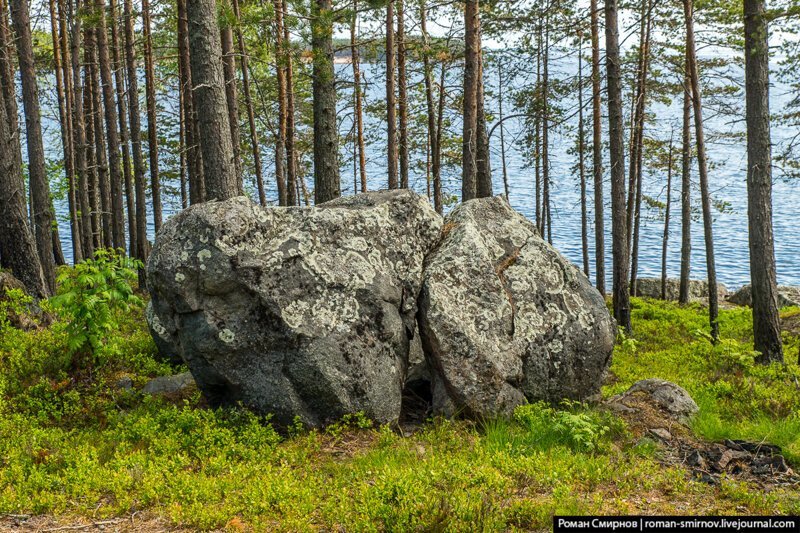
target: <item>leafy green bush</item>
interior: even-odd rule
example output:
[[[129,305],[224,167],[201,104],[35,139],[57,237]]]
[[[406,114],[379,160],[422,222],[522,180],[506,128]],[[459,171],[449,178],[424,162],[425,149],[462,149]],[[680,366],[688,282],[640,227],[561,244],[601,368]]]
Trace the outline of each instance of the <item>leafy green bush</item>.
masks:
[[[618,432],[623,430],[622,422],[618,419],[601,411],[587,409],[581,402],[564,401],[562,405],[563,409],[557,409],[543,402],[539,402],[518,407],[514,413],[514,420],[524,428],[541,445],[547,446],[562,445],[579,452],[592,452],[597,450],[602,446],[604,437],[612,431],[612,427]]]
[[[104,342],[107,334],[115,330],[118,324],[114,311],[127,311],[131,305],[141,305],[141,300],[134,294],[132,283],[136,276],[136,270],[143,267],[140,261],[126,257],[120,252],[108,249],[101,249],[96,252],[94,259],[81,262],[71,269],[63,269],[58,276],[59,294],[51,299],[51,303],[70,318],[70,323],[67,329],[69,350],[74,354],[94,355]]]

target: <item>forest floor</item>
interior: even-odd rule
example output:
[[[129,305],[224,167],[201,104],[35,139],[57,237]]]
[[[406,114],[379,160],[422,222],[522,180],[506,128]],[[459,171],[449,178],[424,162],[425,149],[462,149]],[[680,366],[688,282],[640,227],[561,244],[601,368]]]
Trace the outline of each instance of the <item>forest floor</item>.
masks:
[[[671,445],[631,420],[625,420],[600,407],[569,404],[554,408],[540,404],[520,407],[512,418],[476,423],[433,419],[404,434],[355,416],[318,432],[295,428],[282,436],[264,421],[242,410],[207,410],[197,392],[181,398],[164,399],[145,396],[139,390],[152,377],[180,371],[156,361],[141,307],[121,317],[120,325],[92,357],[76,361],[69,355],[65,321],[25,332],[11,328],[0,315],[0,530],[78,531],[83,530],[163,531],[209,529],[244,530],[437,531],[550,530],[552,514],[800,514],[800,485],[792,474],[763,478],[726,473],[704,481]],[[634,335],[619,339],[604,396],[619,394],[640,378],[660,377],[687,388],[701,409],[680,442],[708,447],[729,438],[778,445],[789,466],[800,471],[800,370],[796,362],[800,341],[800,309],[783,309],[787,365],[754,365],[749,308],[724,309],[720,318],[723,341],[714,348],[708,340],[706,312],[700,307],[633,299]],[[133,388],[120,386],[129,379]]]

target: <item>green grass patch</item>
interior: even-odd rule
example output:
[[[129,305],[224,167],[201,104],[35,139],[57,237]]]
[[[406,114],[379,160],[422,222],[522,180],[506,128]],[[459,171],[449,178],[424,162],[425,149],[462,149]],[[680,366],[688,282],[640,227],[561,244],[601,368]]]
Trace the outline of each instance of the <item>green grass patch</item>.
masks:
[[[79,356],[70,348],[68,322],[63,317],[47,328],[22,333],[0,319],[0,514],[47,514],[62,517],[117,517],[144,510],[186,527],[297,531],[325,530],[370,531],[474,531],[548,529],[553,513],[795,513],[800,513],[800,493],[783,488],[766,493],[753,486],[725,479],[716,487],[693,481],[684,469],[660,464],[658,446],[649,439],[634,440],[621,420],[602,410],[572,403],[554,406],[539,403],[520,407],[511,418],[475,423],[434,419],[409,437],[355,415],[323,430],[308,431],[298,427],[281,436],[266,420],[241,409],[207,410],[198,395],[178,403],[143,396],[138,390],[150,378],[179,370],[157,361],[140,303],[133,302],[127,312],[112,310],[114,326],[93,349],[91,358]],[[619,392],[640,378],[659,377],[680,383],[696,398],[702,409],[692,428],[702,437],[764,439],[785,447],[789,460],[800,463],[800,394],[797,363],[764,367],[753,364],[748,310],[722,311],[723,344],[713,348],[703,333],[707,328],[703,309],[634,299],[634,336],[619,343],[611,368],[618,381],[604,389],[605,396]],[[124,376],[135,383],[131,391],[115,385]],[[786,337],[789,353],[798,348],[798,338]]]

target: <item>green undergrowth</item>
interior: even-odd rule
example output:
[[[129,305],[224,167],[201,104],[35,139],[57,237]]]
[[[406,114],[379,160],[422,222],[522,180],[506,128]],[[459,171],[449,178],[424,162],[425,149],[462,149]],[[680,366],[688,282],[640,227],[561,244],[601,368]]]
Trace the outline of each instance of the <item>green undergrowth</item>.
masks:
[[[721,342],[715,347],[709,342],[707,310],[698,306],[682,308],[676,304],[634,299],[632,313],[635,334],[631,340],[621,342],[615,351],[612,370],[618,381],[604,389],[606,395],[621,392],[638,379],[657,377],[672,381],[684,387],[701,407],[700,413],[693,423],[693,429],[699,435],[710,440],[733,438],[770,442],[781,446],[789,459],[800,466],[800,369],[797,364],[800,339],[795,332],[784,332],[785,365],[775,364],[766,366],[755,363],[752,339],[752,317],[750,308],[722,309],[720,316]],[[787,308],[782,311],[783,322],[788,323],[800,313],[800,308]]]
[[[657,444],[647,439],[635,440],[622,420],[600,409],[573,403],[551,406],[539,403],[520,407],[512,417],[478,423],[432,419],[409,436],[388,427],[375,427],[362,416],[352,416],[324,430],[309,431],[298,426],[280,434],[266,420],[241,409],[208,410],[198,395],[178,401],[146,397],[138,391],[149,378],[180,371],[158,361],[144,321],[142,302],[130,301],[126,310],[111,309],[113,326],[88,355],[71,348],[69,318],[63,316],[46,328],[24,332],[9,326],[0,307],[0,514],[48,514],[64,519],[117,517],[143,511],[188,528],[241,530],[456,531],[549,529],[553,514],[700,513],[800,513],[800,493],[786,489],[764,490],[727,478],[717,487],[694,481],[684,468],[663,466]],[[621,391],[637,379],[660,376],[686,386],[702,407],[693,430],[710,440],[726,437],[766,440],[782,445],[796,466],[800,458],[797,365],[761,367],[752,363],[749,310],[722,311],[723,344],[713,349],[702,332],[707,331],[703,310],[634,299],[634,337],[620,340],[611,369],[617,381],[603,389],[606,396]],[[798,338],[787,337],[787,353],[797,353]],[[0,306],[23,305],[18,295]],[[133,389],[118,386],[122,378],[130,378]]]

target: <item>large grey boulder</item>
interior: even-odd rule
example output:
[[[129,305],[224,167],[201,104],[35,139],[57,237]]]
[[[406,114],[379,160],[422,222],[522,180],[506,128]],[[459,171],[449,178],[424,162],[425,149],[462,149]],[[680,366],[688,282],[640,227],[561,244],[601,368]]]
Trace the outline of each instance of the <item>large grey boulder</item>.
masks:
[[[662,295],[661,286],[661,278],[651,277],[637,278],[635,296],[657,299],[661,299]],[[690,302],[699,302],[708,300],[708,282],[705,280],[690,279],[688,287],[689,297]],[[680,288],[680,280],[675,278],[668,278],[666,281],[666,300],[675,301],[679,300]],[[727,288],[724,284],[718,283],[717,288],[718,297],[723,300],[728,294]]]
[[[579,270],[539,237],[532,223],[511,208],[505,198],[501,196],[468,201],[458,206],[445,218],[442,243],[427,259],[420,301],[420,331],[427,356],[441,381],[441,385],[455,408],[467,416],[478,417],[506,414],[523,402],[542,400],[556,402],[562,399],[585,399],[598,393],[611,355],[615,338],[615,326],[602,297]],[[446,405],[439,390],[439,404]]]
[[[152,299],[151,326],[161,341],[185,361],[211,405],[240,402],[262,414],[272,414],[277,422],[288,425],[297,416],[308,425],[320,425],[360,410],[380,424],[398,420],[410,346],[416,331],[416,303],[422,279],[423,259],[440,237],[442,221],[424,198],[404,189],[363,194],[329,202],[313,208],[261,208],[244,197],[195,205],[170,219],[159,232],[147,266],[148,284]]]
[[[790,306],[800,306],[800,287],[782,285],[778,285],[777,290],[778,304],[779,308]],[[742,306],[752,306],[752,288],[749,284],[742,287],[729,296],[728,301],[731,303]]]

